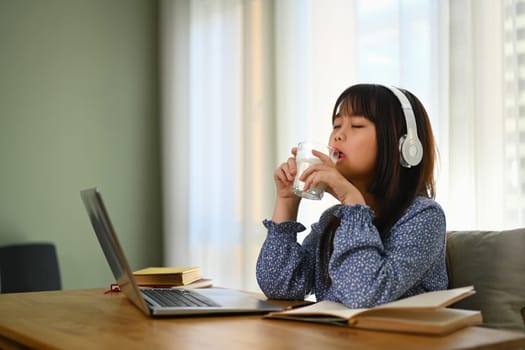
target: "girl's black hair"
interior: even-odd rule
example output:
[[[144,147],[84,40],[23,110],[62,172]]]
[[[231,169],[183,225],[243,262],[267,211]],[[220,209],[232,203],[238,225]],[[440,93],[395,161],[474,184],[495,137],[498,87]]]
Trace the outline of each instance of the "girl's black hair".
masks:
[[[364,116],[375,124],[378,151],[375,172],[367,192],[374,196],[378,206],[373,223],[378,230],[383,240],[387,237],[393,225],[399,220],[416,196],[435,197],[434,180],[434,165],[436,154],[434,139],[429,119],[425,109],[419,100],[413,94],[406,90],[402,90],[412,105],[416,121],[418,135],[423,147],[423,159],[419,165],[409,168],[402,167],[400,163],[399,140],[407,131],[405,118],[399,100],[389,89],[381,85],[367,84],[358,84],[348,88],[338,97],[333,110],[332,121],[339,115],[355,115]],[[328,274],[328,263],[331,256],[333,237],[338,226],[338,220],[334,217],[333,222],[327,226],[322,235],[319,247],[319,252],[321,264],[321,276],[325,283],[329,285],[330,281]]]

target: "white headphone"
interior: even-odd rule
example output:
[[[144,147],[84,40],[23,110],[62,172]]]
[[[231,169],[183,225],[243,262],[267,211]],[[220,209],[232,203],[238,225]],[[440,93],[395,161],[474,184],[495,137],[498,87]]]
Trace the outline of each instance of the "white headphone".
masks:
[[[399,142],[400,160],[402,166],[408,168],[416,166],[421,162],[423,155],[423,148],[417,134],[417,125],[412,107],[408,99],[404,93],[397,88],[392,86],[384,86],[388,89],[396,96],[400,103],[405,117],[407,128],[407,133],[401,137]]]

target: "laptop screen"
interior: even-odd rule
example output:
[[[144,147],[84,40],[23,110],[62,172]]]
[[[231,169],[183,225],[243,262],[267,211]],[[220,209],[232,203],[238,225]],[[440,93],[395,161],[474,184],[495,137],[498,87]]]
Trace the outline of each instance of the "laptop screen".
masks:
[[[89,216],[91,222],[100,244],[114,276],[122,292],[145,313],[149,315],[149,310],[145,303],[135,282],[131,270],[119,243],[103,201],[101,195],[96,188],[81,190],[81,196]]]

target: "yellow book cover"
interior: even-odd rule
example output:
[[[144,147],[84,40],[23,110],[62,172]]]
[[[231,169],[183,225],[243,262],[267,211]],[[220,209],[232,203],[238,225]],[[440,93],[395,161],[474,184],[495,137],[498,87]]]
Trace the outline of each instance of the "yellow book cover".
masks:
[[[325,323],[373,330],[392,331],[440,335],[447,334],[467,326],[478,325],[482,323],[481,311],[446,308],[450,305],[475,293],[473,286],[425,293],[409,297],[368,309],[349,309],[345,305],[330,301],[321,301],[308,306],[268,314],[264,318],[270,318]]]
[[[147,268],[141,269],[134,272],[135,279],[138,285],[145,286],[178,286],[187,285],[202,278],[200,267],[149,267]]]

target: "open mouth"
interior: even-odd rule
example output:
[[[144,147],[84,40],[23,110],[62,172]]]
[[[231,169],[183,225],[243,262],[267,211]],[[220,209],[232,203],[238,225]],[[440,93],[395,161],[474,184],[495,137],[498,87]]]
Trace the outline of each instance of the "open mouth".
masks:
[[[339,161],[344,158],[344,154],[340,151],[336,149],[333,153],[333,158],[335,161]]]

